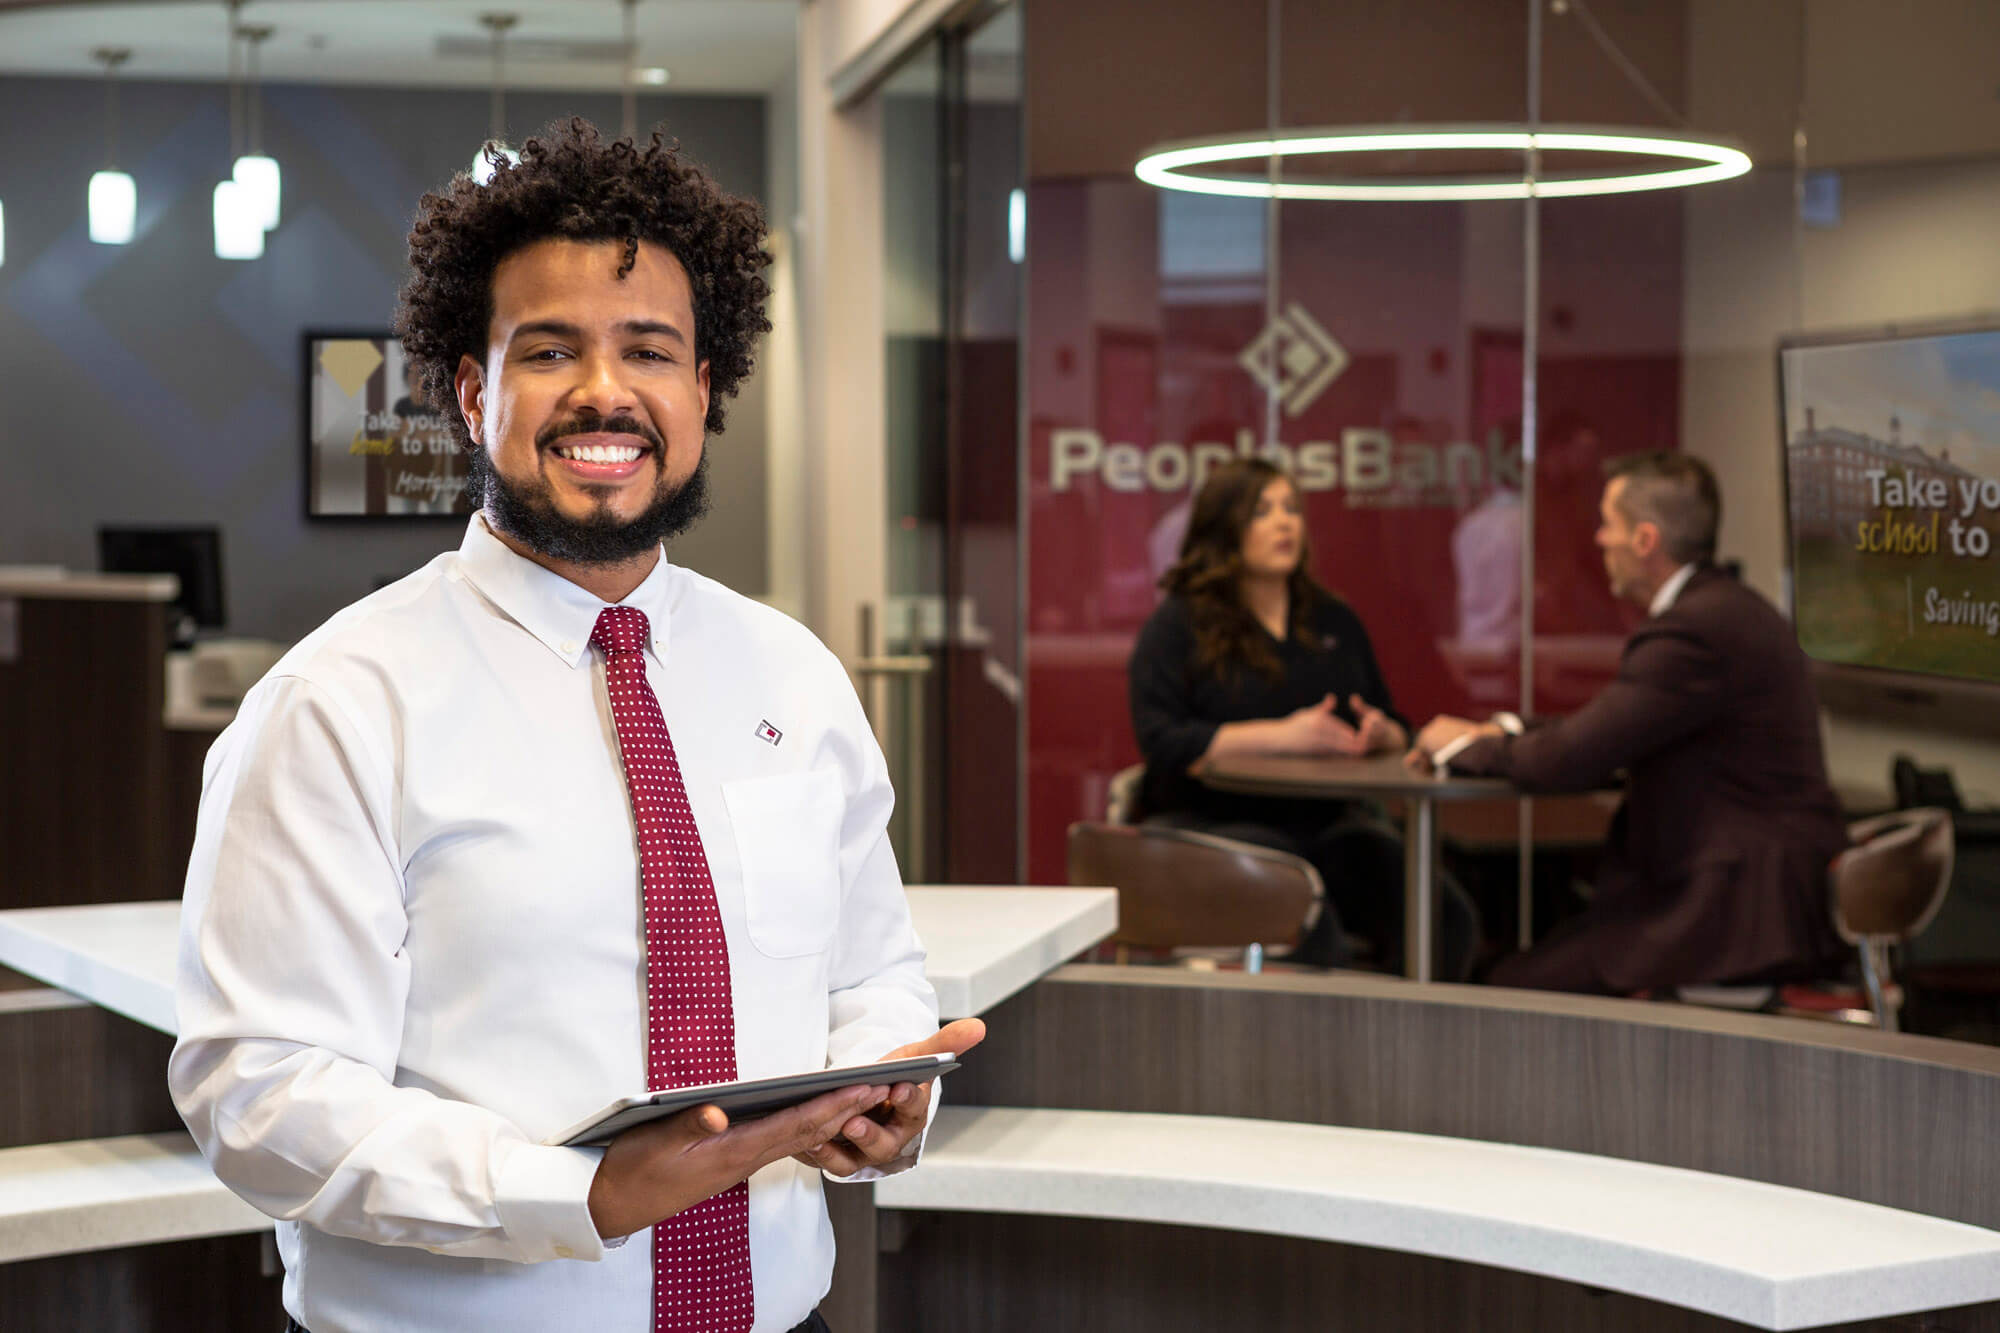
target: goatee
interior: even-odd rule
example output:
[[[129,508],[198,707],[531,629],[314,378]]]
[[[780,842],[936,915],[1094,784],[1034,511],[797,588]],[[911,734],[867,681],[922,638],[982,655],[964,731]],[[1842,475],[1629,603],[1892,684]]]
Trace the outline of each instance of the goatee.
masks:
[[[583,565],[612,565],[624,563],[687,531],[708,512],[707,459],[705,449],[693,473],[677,487],[659,492],[645,511],[630,520],[620,520],[601,507],[582,520],[565,516],[556,509],[547,483],[538,478],[519,486],[495,470],[484,448],[469,450],[469,491],[494,528],[547,558]]]

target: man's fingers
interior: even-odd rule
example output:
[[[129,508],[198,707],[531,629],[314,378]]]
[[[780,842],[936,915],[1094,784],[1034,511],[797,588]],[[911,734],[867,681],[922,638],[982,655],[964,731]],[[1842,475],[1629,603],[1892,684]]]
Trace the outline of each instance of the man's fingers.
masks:
[[[739,1127],[745,1139],[745,1148],[762,1162],[799,1154],[838,1136],[843,1125],[856,1114],[878,1104],[889,1091],[885,1086],[857,1086],[826,1094],[800,1105]]]
[[[976,1018],[957,1020],[942,1027],[930,1037],[894,1050],[881,1058],[887,1060],[941,1054],[962,1055],[983,1040],[986,1034],[985,1022]]]
[[[807,1163],[832,1175],[842,1177],[851,1175],[868,1163],[856,1151],[836,1141],[829,1141],[817,1145],[801,1158]]]

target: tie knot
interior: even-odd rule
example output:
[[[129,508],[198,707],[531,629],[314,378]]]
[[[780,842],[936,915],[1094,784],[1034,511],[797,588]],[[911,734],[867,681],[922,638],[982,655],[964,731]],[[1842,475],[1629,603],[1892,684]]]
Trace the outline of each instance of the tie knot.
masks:
[[[649,625],[646,615],[636,608],[621,605],[606,607],[600,614],[591,635],[590,642],[608,655],[642,651],[649,638]]]

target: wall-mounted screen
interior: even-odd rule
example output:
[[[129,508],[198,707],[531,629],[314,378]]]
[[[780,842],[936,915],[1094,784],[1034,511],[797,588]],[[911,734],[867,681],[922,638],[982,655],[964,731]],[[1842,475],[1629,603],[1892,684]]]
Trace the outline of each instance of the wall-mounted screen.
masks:
[[[422,401],[411,366],[395,338],[379,332],[344,333],[310,332],[304,335],[306,510],[310,517],[454,516],[471,512],[465,496],[466,460],[442,415]]]
[[[1793,612],[1802,648],[1821,662],[2000,682],[2000,397],[2000,327],[1792,342],[1780,347],[1780,364]]]

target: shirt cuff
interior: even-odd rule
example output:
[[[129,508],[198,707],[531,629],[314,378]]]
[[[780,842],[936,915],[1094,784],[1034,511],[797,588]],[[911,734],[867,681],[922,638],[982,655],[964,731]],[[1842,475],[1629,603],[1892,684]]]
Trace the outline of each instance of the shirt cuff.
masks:
[[[590,1216],[587,1198],[603,1150],[555,1147],[526,1143],[516,1145],[499,1168],[494,1201],[504,1233],[524,1262],[539,1262],[553,1259],[602,1260],[605,1246]]]
[[[1430,757],[1435,768],[1442,770],[1457,756],[1482,737],[1477,730],[1468,730],[1452,741],[1441,747]]]
[[[1525,725],[1522,719],[1515,713],[1508,711],[1503,711],[1493,714],[1490,720],[1509,735],[1516,736],[1524,735]]]

